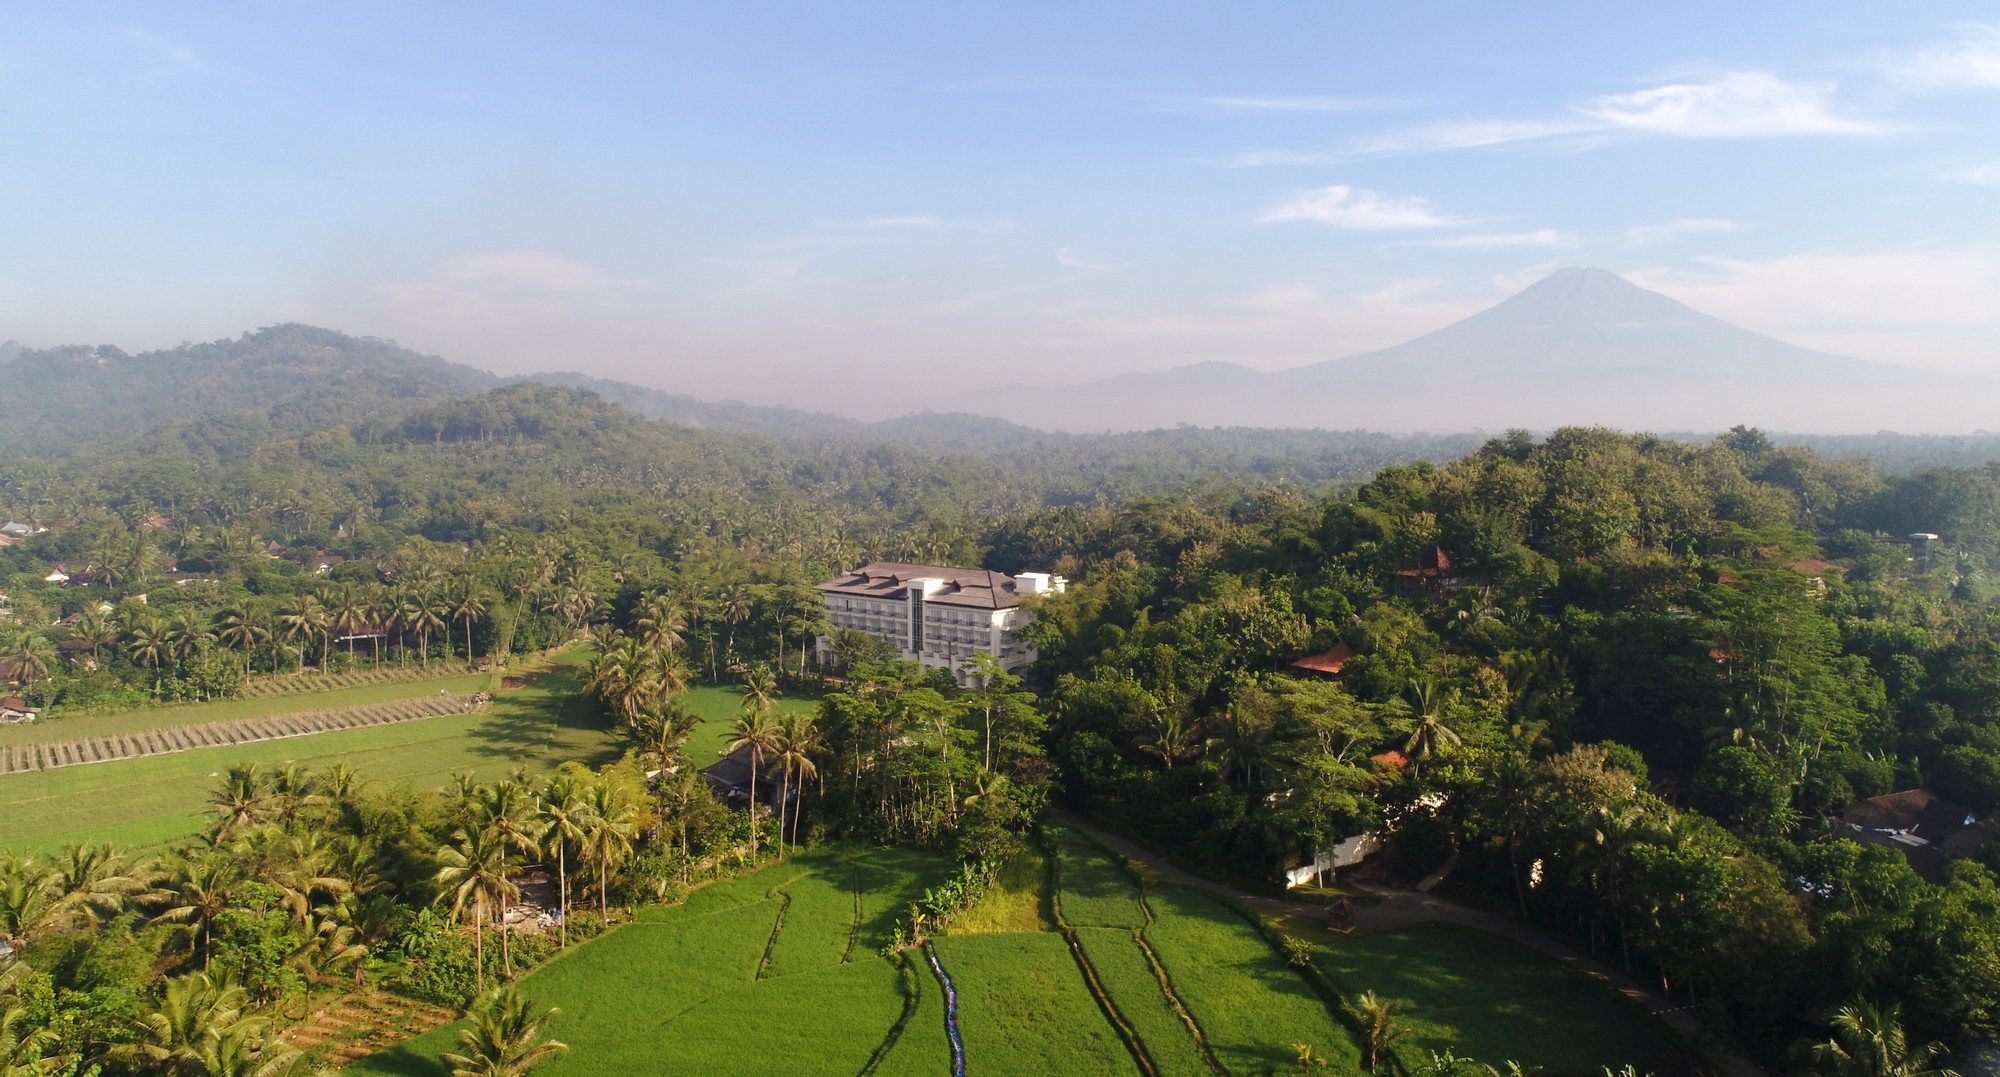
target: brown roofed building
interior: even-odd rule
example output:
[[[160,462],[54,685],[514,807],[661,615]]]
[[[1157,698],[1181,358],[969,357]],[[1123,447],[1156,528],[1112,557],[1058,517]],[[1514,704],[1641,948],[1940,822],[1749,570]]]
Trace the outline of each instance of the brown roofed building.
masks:
[[[1932,882],[1943,882],[1948,859],[1972,855],[1996,835],[1993,823],[1979,821],[1969,809],[1944,799],[1923,787],[1860,800],[1846,806],[1839,815],[1857,841],[1897,848],[1903,852],[1917,874]]]
[[[1353,657],[1354,651],[1346,642],[1339,642],[1326,652],[1300,658],[1289,664],[1291,669],[1324,674],[1330,676],[1337,676],[1342,672],[1347,661]]]
[[[1024,573],[1014,576],[983,569],[966,569],[892,562],[874,562],[817,585],[830,623],[836,628],[863,632],[894,644],[905,659],[940,668],[950,668],[963,681],[965,664],[978,652],[993,654],[1009,669],[1024,666],[1036,659],[1034,649],[1018,639],[1018,633],[1033,617],[1020,604],[1029,595],[1065,591],[1067,580],[1043,573]],[[832,637],[820,637],[819,649],[823,659],[832,653]]]

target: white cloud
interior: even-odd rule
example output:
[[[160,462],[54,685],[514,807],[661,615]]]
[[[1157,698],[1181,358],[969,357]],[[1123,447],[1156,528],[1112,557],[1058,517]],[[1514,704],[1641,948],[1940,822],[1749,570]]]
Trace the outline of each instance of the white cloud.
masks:
[[[1733,232],[1738,225],[1733,220],[1708,218],[1685,218],[1662,224],[1634,226],[1626,229],[1622,238],[1627,245],[1640,246],[1661,242],[1686,234]]]
[[[1195,163],[1206,164],[1229,168],[1248,168],[1327,164],[1337,160],[1335,155],[1322,152],[1285,150],[1281,149],[1261,149],[1245,151],[1218,158],[1201,159]]]
[[[1094,257],[1070,247],[1062,247],[1055,252],[1055,262],[1066,268],[1089,274],[1098,274],[1118,271],[1129,267],[1130,263],[1113,262]]]
[[[1465,119],[1445,121],[1359,138],[1351,145],[1354,153],[1370,155],[1411,154],[1532,143],[1563,149],[1586,149],[1622,138],[1669,137],[1700,139],[1770,137],[1794,135],[1873,135],[1893,130],[1885,124],[1841,114],[1834,107],[1835,84],[1792,82],[1765,71],[1737,71],[1656,86],[1632,92],[1596,96],[1570,107],[1568,116],[1524,119]]]
[[[1353,145],[1356,152],[1366,154],[1388,154],[1417,153],[1492,146],[1518,142],[1587,134],[1603,130],[1605,125],[1572,119],[1538,120],[1473,119],[1440,122],[1360,139]]]
[[[1212,96],[1197,99],[1200,104],[1231,111],[1337,113],[1378,110],[1398,106],[1400,101],[1384,98],[1296,95],[1252,96]]]
[[[181,72],[204,72],[209,69],[201,58],[184,45],[141,27],[128,26],[123,28],[125,38],[163,69]]]
[[[939,233],[964,232],[993,233],[1011,232],[1015,227],[1014,223],[1006,220],[986,221],[953,220],[927,214],[872,217],[861,222],[861,227],[872,229],[900,229]]]
[[[1881,133],[1886,129],[1878,124],[1838,114],[1832,107],[1835,84],[1790,82],[1767,72],[1747,71],[1722,74],[1703,81],[1681,82],[1628,93],[1599,96],[1574,107],[1576,113],[1614,128],[1688,138],[1741,138],[1813,134],[1864,135]]]
[[[1260,222],[1306,221],[1319,223],[1338,228],[1363,231],[1393,231],[1449,227],[1463,222],[1438,212],[1427,199],[1416,197],[1394,198],[1372,191],[1341,184],[1297,192],[1259,218]]]
[[[1906,86],[1925,89],[1976,88],[2000,88],[2000,25],[1966,24],[1958,27],[1955,38],[1914,51],[1891,65],[1891,76]]]
[[[1575,239],[1555,229],[1542,228],[1530,231],[1510,233],[1475,233],[1433,240],[1413,241],[1417,245],[1441,249],[1490,249],[1528,247],[1562,247],[1574,245]]]
[[[1690,269],[1651,268],[1625,274],[1636,283],[1665,292],[1699,310],[1794,343],[1864,359],[1951,368],[2000,377],[2000,306],[1992,300],[2000,291],[2000,246],[1974,246],[1867,252],[1808,252],[1763,260],[1707,259]]]
[[[1941,174],[1940,179],[1947,182],[1974,185],[2000,185],[2000,161],[1952,169]]]

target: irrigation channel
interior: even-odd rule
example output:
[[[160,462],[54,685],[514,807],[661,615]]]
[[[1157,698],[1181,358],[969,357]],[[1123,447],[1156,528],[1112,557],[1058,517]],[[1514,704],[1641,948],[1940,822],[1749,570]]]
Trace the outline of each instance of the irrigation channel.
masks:
[[[958,1002],[953,982],[936,955],[934,948],[925,946],[930,965],[942,984],[946,998],[946,1030],[952,1046],[953,1058],[953,1077],[965,1077],[966,1071],[965,1051],[958,1025]]]

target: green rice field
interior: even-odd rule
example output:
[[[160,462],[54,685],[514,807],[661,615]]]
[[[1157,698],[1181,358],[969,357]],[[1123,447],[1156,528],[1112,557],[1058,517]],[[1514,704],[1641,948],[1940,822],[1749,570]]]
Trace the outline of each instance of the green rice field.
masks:
[[[724,754],[732,737],[732,726],[741,710],[742,696],[736,688],[725,685],[704,685],[695,687],[677,698],[700,722],[690,736],[686,749],[688,758],[698,767],[705,767]],[[775,708],[779,714],[815,711],[819,705],[817,699],[780,697]]]
[[[521,765],[535,770],[573,759],[596,764],[616,757],[621,746],[617,731],[606,728],[596,706],[579,693],[579,666],[588,653],[574,650],[558,657],[556,670],[520,689],[501,694],[482,712],[354,730],[0,776],[0,851],[46,852],[75,841],[109,841],[127,848],[150,846],[194,835],[202,829],[205,800],[217,774],[237,763],[298,764],[313,770],[343,761],[369,780],[428,788],[445,785],[455,771],[469,771],[481,777],[499,776]],[[328,696],[416,687],[435,692],[435,682],[408,682],[253,702],[261,706],[283,701],[290,711],[318,708]],[[236,708],[242,700],[211,706]]]
[[[888,1045],[882,1073],[937,1073],[950,1053],[943,1034],[943,1003],[927,969],[913,976],[879,952],[889,940],[895,914],[951,868],[943,856],[899,851],[836,848],[811,852],[699,891],[678,907],[648,910],[644,917],[574,949],[523,978],[522,991],[561,1010],[547,1029],[571,1048],[538,1074],[798,1072],[855,1074]],[[454,1044],[458,1026],[452,1024],[354,1064],[349,1074],[444,1075],[436,1057]],[[910,1020],[897,1029],[911,998],[916,1004]],[[860,903],[856,884],[873,888]]]
[[[954,870],[944,854],[837,847],[818,849],[697,891],[676,907],[643,909],[634,922],[578,947],[523,979],[522,989],[541,1004],[560,1007],[548,1030],[571,1049],[543,1071],[551,1074],[652,1073],[949,1074],[951,1061],[943,989],[922,949],[891,960],[880,951],[921,890]],[[959,915],[929,946],[955,987],[968,1073],[1141,1073],[1133,1051],[1104,1010],[1115,1012],[1154,1071],[1166,1077],[1296,1072],[1297,1043],[1310,1043],[1330,1074],[1360,1074],[1360,1049],[1348,1027],[1244,915],[1203,893],[1139,883],[1117,860],[1076,835],[1054,831],[1050,856],[1038,851],[1007,866],[979,905]],[[1680,1055],[1652,1019],[1540,954],[1474,932],[1428,927],[1339,938],[1319,949],[1320,969],[1350,996],[1371,989],[1403,1002],[1412,1032],[1397,1057],[1413,1068],[1447,1046],[1485,1061],[1581,1073],[1631,1060],[1662,1073],[1679,1069]],[[455,1042],[453,1025],[354,1064],[347,1072],[363,1075],[443,1075],[437,1056]],[[1073,934],[1085,961],[1072,954],[1065,933]]]

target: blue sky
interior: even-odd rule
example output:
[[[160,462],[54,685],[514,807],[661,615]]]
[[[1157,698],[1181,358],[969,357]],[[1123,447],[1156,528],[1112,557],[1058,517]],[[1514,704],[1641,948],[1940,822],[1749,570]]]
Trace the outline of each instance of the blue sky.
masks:
[[[1386,345],[1473,312],[1560,265],[1601,265],[1730,320],[1807,345],[1878,360],[2000,374],[2000,14],[1974,4],[1088,5],[352,5],[11,7],[0,20],[0,338],[156,347],[294,319],[382,337],[504,372],[573,368],[706,395],[888,412],[937,396],[920,387],[1061,383],[1213,359],[1275,369]]]

